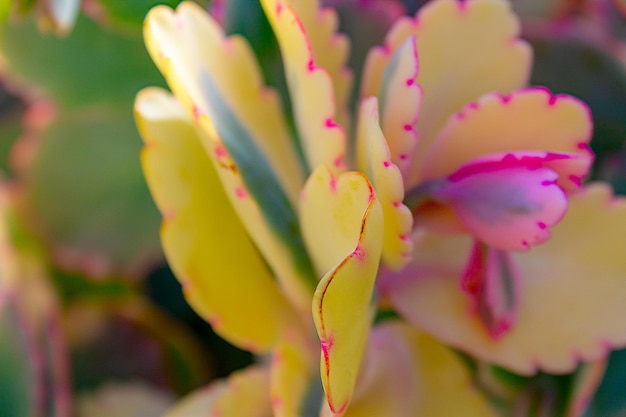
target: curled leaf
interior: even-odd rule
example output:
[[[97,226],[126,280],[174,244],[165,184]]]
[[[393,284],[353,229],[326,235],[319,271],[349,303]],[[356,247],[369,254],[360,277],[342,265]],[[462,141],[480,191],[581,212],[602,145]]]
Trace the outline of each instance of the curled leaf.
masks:
[[[329,407],[337,415],[341,415],[347,408],[353,391],[372,317],[371,301],[382,248],[383,232],[383,213],[372,186],[363,174],[350,172],[335,178],[329,168],[322,166],[315,171],[307,183],[303,192],[302,218],[305,237],[319,268],[329,268],[319,283],[313,298],[313,318],[321,343],[321,376]]]

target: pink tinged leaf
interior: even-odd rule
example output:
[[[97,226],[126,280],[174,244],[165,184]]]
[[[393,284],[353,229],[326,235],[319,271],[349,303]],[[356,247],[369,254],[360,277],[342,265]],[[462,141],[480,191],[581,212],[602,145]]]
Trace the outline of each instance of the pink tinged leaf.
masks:
[[[465,269],[473,241],[468,237],[428,233],[417,240],[412,263],[401,273],[385,276],[385,288],[395,307],[405,319],[449,345],[462,350],[480,359],[530,376],[538,370],[553,373],[568,373],[573,371],[580,361],[595,361],[606,357],[611,350],[626,347],[626,322],[622,319],[626,314],[626,259],[623,252],[626,242],[626,199],[613,195],[609,186],[597,184],[586,187],[570,197],[568,212],[562,221],[554,227],[551,240],[527,253],[511,254],[522,276],[521,284],[524,299],[519,308],[517,324],[496,341],[487,333],[478,317],[467,312],[471,310],[471,301],[459,288],[459,278]]]
[[[478,316],[492,338],[496,340],[502,336],[514,326],[517,320],[517,315],[521,300],[520,275],[509,254],[505,252],[492,248],[478,242],[475,242],[464,273],[462,277],[461,286],[471,299],[473,312]]]
[[[517,91],[507,96],[496,93],[486,94],[475,102],[469,104],[455,116],[450,118],[429,150],[422,166],[420,177],[424,180],[447,176],[469,162],[487,155],[504,155],[511,154],[520,157],[524,152],[531,156],[544,158],[543,165],[559,174],[559,185],[567,191],[577,190],[582,180],[587,174],[593,161],[593,154],[588,146],[592,133],[592,123],[589,110],[586,105],[574,97],[563,95],[554,95],[544,88],[530,88]]]
[[[387,266],[395,270],[401,269],[409,261],[412,250],[412,241],[410,237],[413,225],[413,218],[411,212],[402,202],[404,198],[404,188],[401,174],[398,168],[391,160],[391,153],[379,124],[377,101],[375,97],[362,100],[358,118],[356,150],[357,158],[357,168],[368,175],[374,186],[382,207],[385,219],[384,239],[382,259]]]
[[[226,37],[218,23],[199,6],[190,2],[184,2],[174,11],[165,6],[156,7],[148,14],[144,31],[147,46],[152,58],[163,73],[176,96],[185,106],[187,111],[197,119],[204,115],[215,115],[215,107],[227,107],[233,110],[238,121],[272,168],[290,200],[294,203],[304,182],[304,178],[290,135],[278,95],[275,90],[264,85],[262,75],[253,52],[248,43],[239,36]],[[223,120],[211,120],[219,132],[224,124]],[[208,88],[208,82],[215,85],[215,92]]]
[[[296,326],[297,314],[292,308],[272,274],[279,273],[282,263],[269,262],[274,268],[272,272],[250,237],[256,230],[245,225],[240,218],[251,222],[262,231],[264,223],[253,201],[244,193],[239,197],[231,196],[242,184],[225,150],[216,145],[211,155],[207,154],[201,143],[197,130],[179,102],[166,91],[155,88],[147,88],[138,95],[135,108],[137,123],[145,143],[142,153],[142,164],[148,185],[155,201],[164,218],[161,234],[162,244],[170,265],[181,283],[188,303],[205,319],[210,322],[221,336],[240,347],[257,352],[270,350],[285,330]],[[265,249],[272,249],[275,255],[280,256],[280,246],[274,246],[272,240],[261,240]],[[256,323],[249,321],[253,315],[263,318]],[[236,203],[246,216],[238,216]]]
[[[389,145],[391,153],[391,160],[403,171],[407,168],[410,162],[408,155],[412,154],[418,139],[415,128],[422,101],[423,91],[417,80],[419,69],[417,45],[415,37],[411,36],[398,48],[387,65],[384,73],[381,87],[378,95],[381,106],[381,126]]]
[[[416,127],[421,138],[412,157],[413,161],[405,178],[405,186],[411,188],[420,181],[421,164],[428,159],[426,153],[449,117],[459,110],[466,104],[491,91],[510,92],[527,84],[531,61],[531,51],[528,45],[519,39],[519,22],[507,2],[494,0],[476,0],[470,1],[442,0],[431,2],[418,11],[414,18],[399,19],[387,36],[383,48],[372,50],[365,65],[362,90],[364,97],[377,91],[382,79],[383,70],[392,53],[410,36],[415,35],[421,63],[418,81],[424,89],[424,98],[419,121]]]
[[[315,58],[315,64],[326,71],[332,83],[337,113],[336,116],[338,124],[349,130],[350,116],[348,110],[348,100],[351,90],[353,78],[351,69],[346,65],[350,51],[350,38],[343,33],[338,33],[339,19],[337,11],[333,8],[320,8],[319,0],[301,0],[299,1],[289,1],[299,19],[309,39],[312,53]]]
[[[345,170],[344,156],[346,147],[344,130],[336,123],[337,102],[332,79],[327,70],[319,66],[318,58],[314,56],[314,46],[303,22],[289,2],[282,0],[262,0],[262,5],[275,33],[282,55],[298,133],[309,167],[313,169],[325,163],[336,172]]]
[[[530,246],[545,242],[550,236],[549,227],[557,223],[563,216],[567,208],[567,200],[563,191],[556,183],[557,175],[554,171],[531,164],[523,164],[508,166],[507,161],[480,163],[463,167],[449,177],[447,183],[433,192],[433,197],[436,201],[450,204],[470,233],[483,242],[498,249],[510,251],[526,251]]]
[[[300,311],[308,312],[312,290],[307,267],[301,269],[294,249],[296,245],[288,245],[282,238],[289,234],[296,236],[288,226],[282,228],[287,234],[279,232],[267,206],[258,204],[259,188],[246,187],[246,183],[252,176],[244,177],[235,162],[234,146],[229,150],[218,133],[244,132],[251,140],[237,148],[241,151],[246,149],[264,154],[269,164],[260,164],[265,177],[280,182],[281,187],[271,187],[274,192],[284,193],[292,203],[296,202],[304,180],[285,122],[276,92],[263,86],[261,75],[252,50],[243,38],[235,36],[226,38],[221,27],[200,7],[191,2],[182,2],[175,12],[163,5],[153,8],[146,19],[144,35],[150,55],[165,76],[170,87],[198,128],[199,136],[217,170],[231,202],[254,242],[263,255],[293,303]],[[234,117],[212,119],[207,115],[219,111],[230,113]],[[287,209],[286,203],[279,206]],[[257,190],[255,197],[250,193]]]
[[[325,266],[330,268],[318,284],[313,301],[313,317],[321,345],[321,356],[320,365],[322,381],[328,404],[334,414],[340,415],[346,410],[351,398],[372,318],[371,301],[383,244],[383,213],[372,186],[363,174],[354,172],[345,173],[336,179],[328,167],[321,166],[312,175],[305,185],[301,209],[302,227],[306,242],[312,249],[313,258],[319,268]],[[322,209],[316,210],[313,205],[322,203]],[[323,246],[334,247],[332,252]]]

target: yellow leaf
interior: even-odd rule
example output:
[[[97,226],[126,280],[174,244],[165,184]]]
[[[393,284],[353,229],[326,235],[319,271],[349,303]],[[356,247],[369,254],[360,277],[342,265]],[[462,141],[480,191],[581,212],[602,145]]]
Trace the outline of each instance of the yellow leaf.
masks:
[[[142,163],[147,181],[154,198],[164,218],[161,234],[163,247],[170,265],[181,283],[187,299],[200,315],[210,322],[219,334],[240,347],[255,351],[265,351],[271,348],[286,329],[297,324],[296,315],[286,300],[233,209],[216,171],[201,144],[193,124],[175,98],[162,90],[154,88],[142,91],[137,98],[136,107],[137,122],[145,144],[142,154]]]
[[[269,392],[269,376],[267,370],[259,367],[252,367],[232,374],[227,380],[215,382],[208,386],[195,391],[187,396],[165,414],[164,417],[189,417],[208,416],[231,417],[270,417],[272,413]]]
[[[344,131],[336,122],[337,105],[331,77],[318,63],[318,57],[315,57],[310,38],[302,21],[290,3],[283,0],[262,0],[262,5],[275,33],[282,55],[297,127],[300,139],[310,168],[314,169],[324,163],[337,172],[345,169],[345,155],[346,141]]]
[[[473,383],[471,374],[462,360],[455,352],[426,334],[398,321],[382,323],[372,330],[353,401],[344,417],[459,417],[495,417],[496,414],[487,400]]]
[[[209,110],[213,105],[206,84],[206,77],[210,78],[217,87],[226,104],[235,111],[239,120],[270,162],[288,196],[294,205],[304,181],[304,172],[301,168],[283,114],[278,95],[274,90],[263,85],[262,75],[249,44],[239,36],[226,37],[218,23],[201,7],[191,2],[182,2],[175,12],[165,6],[159,6],[152,9],[146,19],[144,34],[148,49],[154,61],[164,74],[175,94],[186,106],[190,114],[210,114]]]
[[[321,342],[321,376],[329,407],[336,415],[341,415],[349,404],[370,326],[372,316],[371,299],[382,249],[383,229],[383,217],[382,210],[371,185],[363,174],[354,172],[344,173],[336,179],[328,168],[321,166],[312,175],[305,185],[301,215],[304,237],[318,269],[330,268],[318,285],[313,301],[313,317]]]

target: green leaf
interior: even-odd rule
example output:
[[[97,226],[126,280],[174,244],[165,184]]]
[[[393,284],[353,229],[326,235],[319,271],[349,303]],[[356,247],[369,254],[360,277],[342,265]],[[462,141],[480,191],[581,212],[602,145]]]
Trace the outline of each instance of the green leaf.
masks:
[[[47,36],[40,33],[33,19],[20,22],[12,22],[0,29],[0,52],[5,58],[8,71],[15,77],[43,90],[46,95],[65,107],[76,107],[89,103],[100,102],[131,103],[138,90],[149,85],[164,85],[163,80],[149,58],[143,43],[140,26],[135,31],[122,33],[104,28],[83,16],[78,19],[74,30],[66,37]]]
[[[156,5],[163,4],[174,8],[183,0],[134,0],[130,1],[126,0],[97,0],[98,4],[104,12],[106,21],[114,25],[135,26],[140,28],[143,23],[144,19],[149,10]]]
[[[37,151],[28,171],[24,173],[25,199],[27,211],[40,233],[58,255],[65,255],[59,265],[82,270],[90,275],[131,274],[142,271],[153,261],[161,257],[158,233],[160,218],[147,189],[138,161],[141,143],[135,128],[130,104],[117,107],[94,105],[62,114],[41,136]]]
[[[57,106],[57,118],[43,130],[26,132],[35,139],[34,160],[21,172],[25,180],[25,210],[41,236],[53,250],[59,265],[65,269],[80,270],[91,275],[140,273],[153,261],[161,258],[158,231],[160,220],[144,181],[139,162],[141,143],[134,123],[132,108],[136,93],[147,85],[163,85],[164,81],[149,58],[142,40],[140,25],[133,31],[117,32],[111,28],[104,28],[82,15],[71,34],[63,38],[41,35],[32,19],[18,23],[11,23],[0,30],[0,51],[5,57],[8,71],[23,84],[34,86]]]

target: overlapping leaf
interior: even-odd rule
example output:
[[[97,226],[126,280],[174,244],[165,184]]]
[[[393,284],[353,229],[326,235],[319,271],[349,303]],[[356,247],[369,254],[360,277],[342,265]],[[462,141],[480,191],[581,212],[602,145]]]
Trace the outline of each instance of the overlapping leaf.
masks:
[[[313,299],[313,317],[321,343],[321,376],[329,407],[337,415],[341,415],[346,410],[351,398],[372,318],[371,300],[382,248],[383,232],[383,213],[372,186],[363,174],[351,172],[335,177],[329,168],[322,166],[315,171],[307,182],[302,196],[301,215],[305,240],[318,270],[328,270],[319,283]]]
[[[162,90],[148,89],[139,96],[137,103],[138,122],[146,143],[142,159],[146,176],[156,201],[165,219],[162,234],[163,246],[169,261],[182,285],[190,304],[226,338],[253,351],[264,351],[273,346],[286,328],[296,322],[295,316],[247,234],[222,187],[222,182],[203,148],[191,121],[177,101]],[[251,317],[261,318],[256,322],[250,322]]]
[[[446,343],[463,350],[481,359],[504,366],[521,374],[532,374],[539,369],[554,373],[563,373],[572,371],[579,360],[596,360],[606,356],[611,349],[626,346],[626,325],[621,318],[625,314],[626,298],[626,262],[621,252],[626,234],[626,203],[623,198],[613,197],[608,186],[596,185],[570,197],[570,209],[561,223],[554,227],[552,239],[544,244],[536,247],[529,253],[514,256],[514,261],[520,269],[522,298],[517,325],[497,341],[491,338],[472,309],[469,298],[459,290],[459,281],[471,240],[459,237],[429,235],[422,238],[414,254],[416,266],[389,280],[394,304],[407,319],[425,329]]]

